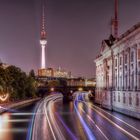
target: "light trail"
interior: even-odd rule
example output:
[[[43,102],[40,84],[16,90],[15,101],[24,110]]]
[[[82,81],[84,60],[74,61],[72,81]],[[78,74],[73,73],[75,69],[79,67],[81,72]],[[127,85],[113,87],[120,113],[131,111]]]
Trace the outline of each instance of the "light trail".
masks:
[[[78,98],[80,98],[78,96],[80,95],[77,95],[75,100],[74,103],[74,107],[78,116],[83,127],[84,128],[87,135],[89,139],[90,140],[96,140],[96,139],[89,127],[84,120],[79,112],[77,107],[76,106],[76,102],[78,102]]]
[[[106,140],[110,140],[109,139],[100,128],[90,116],[84,111],[82,107],[80,107],[81,110],[87,117],[91,122],[99,131],[104,137]],[[81,95],[82,100],[84,100],[84,98],[85,94],[83,92]],[[79,101],[81,101],[80,99]]]
[[[123,133],[132,138],[135,140],[139,140],[139,138],[138,138],[123,128],[117,124],[113,122],[113,121],[108,118],[103,114],[96,109],[88,105],[87,102],[79,100],[82,102],[87,106],[94,110],[101,116],[114,126],[123,132]]]
[[[106,140],[109,140],[109,138],[107,138],[107,137],[97,124],[96,125],[95,121],[93,121],[93,119],[83,110],[84,109],[80,107],[80,108],[85,115],[86,113],[86,115],[90,121],[91,121],[94,126],[95,124],[95,126],[100,132],[104,137]]]
[[[64,138],[62,131],[61,133],[61,130],[54,117],[54,112],[52,112],[52,107],[55,101],[56,100],[62,98],[62,95],[55,95],[53,96],[48,98],[47,100],[47,97],[44,104],[44,108],[47,120],[52,134],[54,139],[55,140],[57,139],[55,135],[55,131],[56,132],[58,139],[65,140],[65,136]],[[50,118],[52,119],[49,119]]]
[[[97,109],[98,109],[112,117],[118,120],[123,123],[129,127],[133,129],[139,133],[140,133],[140,130],[139,130],[133,126],[129,124],[123,120],[115,116],[110,113],[95,105],[93,106],[91,103],[91,106]],[[83,101],[85,101],[84,97],[82,96]]]
[[[133,126],[124,121],[117,117],[106,111],[105,111],[102,109],[96,106],[91,105],[91,106],[96,108],[111,116],[116,119],[125,124],[129,127],[133,129],[139,133],[140,133],[140,130],[139,130]]]
[[[29,126],[27,135],[26,140],[32,140],[33,127],[34,125],[35,115],[34,115],[33,115],[30,123]],[[35,114],[37,111],[39,105],[38,103],[34,109],[33,114]]]
[[[73,140],[78,140],[74,134],[73,134],[69,128],[65,123],[58,113],[56,113],[56,115],[59,120],[67,131],[70,135],[72,139]]]

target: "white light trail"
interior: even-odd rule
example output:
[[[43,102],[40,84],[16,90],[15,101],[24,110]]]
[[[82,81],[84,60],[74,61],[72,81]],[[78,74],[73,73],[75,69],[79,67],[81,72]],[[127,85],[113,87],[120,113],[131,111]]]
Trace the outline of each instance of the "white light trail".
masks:
[[[115,123],[104,115],[104,114],[100,112],[96,109],[90,106],[88,106],[88,104],[84,101],[80,101],[82,102],[86,104],[86,105],[94,110],[101,116],[105,119],[111,124],[120,130],[127,135],[136,140],[139,140],[139,138],[138,138],[123,128],[117,124]]]
[[[76,105],[77,100],[78,102],[79,93],[76,97],[76,98],[74,102],[74,107],[78,116],[81,123],[83,127],[84,128],[87,135],[89,139],[90,140],[96,140],[96,139],[89,127],[86,123],[84,119],[82,117]]]

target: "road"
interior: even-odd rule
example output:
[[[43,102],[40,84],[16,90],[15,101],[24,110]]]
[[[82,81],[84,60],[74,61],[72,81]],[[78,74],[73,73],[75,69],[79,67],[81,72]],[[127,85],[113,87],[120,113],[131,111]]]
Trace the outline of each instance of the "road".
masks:
[[[65,104],[62,101],[62,97],[64,97],[60,94],[54,94],[47,97],[43,100],[39,104],[36,109],[36,114],[34,120],[32,124],[32,128],[30,132],[33,135],[27,140],[83,140],[140,140],[140,120],[134,119],[121,114],[104,110],[95,105],[91,102],[88,99],[88,94],[86,93],[76,93],[75,98],[72,102]]]
[[[32,118],[34,115],[33,110],[34,112],[34,108],[36,104],[36,102],[28,104],[21,106],[21,107],[16,109],[8,110],[9,111],[0,115],[0,140],[26,140],[26,139],[28,136],[28,131],[31,129],[29,128],[32,120]]]

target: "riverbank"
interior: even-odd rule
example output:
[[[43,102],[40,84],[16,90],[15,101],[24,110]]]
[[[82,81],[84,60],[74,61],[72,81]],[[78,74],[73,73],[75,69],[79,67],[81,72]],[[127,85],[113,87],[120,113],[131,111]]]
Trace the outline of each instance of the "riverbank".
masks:
[[[16,108],[26,104],[34,102],[40,100],[40,98],[33,98],[35,99],[30,99],[16,102],[11,103],[3,105],[0,105],[0,114],[5,112],[10,109]]]

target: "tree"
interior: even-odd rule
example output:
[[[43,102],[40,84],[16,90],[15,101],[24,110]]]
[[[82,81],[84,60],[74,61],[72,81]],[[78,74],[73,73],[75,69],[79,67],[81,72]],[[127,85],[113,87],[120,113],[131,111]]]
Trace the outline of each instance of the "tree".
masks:
[[[35,73],[33,69],[29,72],[29,76],[35,79]]]

